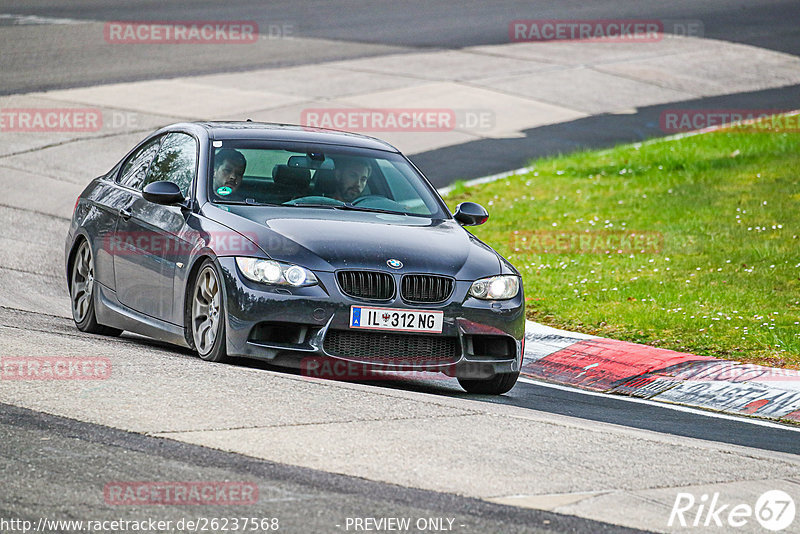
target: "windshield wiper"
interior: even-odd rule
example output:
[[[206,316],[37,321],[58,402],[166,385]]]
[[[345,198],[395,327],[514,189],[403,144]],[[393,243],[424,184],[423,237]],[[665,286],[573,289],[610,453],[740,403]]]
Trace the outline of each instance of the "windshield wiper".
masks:
[[[215,200],[212,202],[216,204],[235,205],[260,206],[280,206],[280,204],[261,202],[254,201],[253,199],[246,199],[245,201],[223,200]]]
[[[255,200],[251,198],[247,198],[244,203],[247,205],[262,206],[280,206],[280,204],[265,202],[260,202]]]
[[[332,209],[340,207],[333,205],[329,204],[315,203],[294,203],[292,204],[288,203],[278,204],[283,207],[302,207],[323,208]]]
[[[350,203],[345,203],[341,205],[332,206],[336,209],[348,210],[355,211],[359,211],[390,214],[399,215],[409,215],[405,212],[396,211],[377,208],[373,208],[365,207],[354,205]]]

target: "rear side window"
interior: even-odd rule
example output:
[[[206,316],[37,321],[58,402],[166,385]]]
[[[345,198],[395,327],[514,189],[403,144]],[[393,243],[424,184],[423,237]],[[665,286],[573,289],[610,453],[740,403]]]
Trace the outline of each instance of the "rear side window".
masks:
[[[134,189],[141,190],[149,167],[158,152],[159,145],[161,138],[157,138],[147,143],[131,155],[123,166],[118,182],[122,185]]]
[[[198,144],[192,136],[182,133],[171,133],[164,137],[156,158],[150,168],[143,186],[153,182],[162,181],[171,181],[179,186],[183,195],[187,195],[197,170],[197,154]]]

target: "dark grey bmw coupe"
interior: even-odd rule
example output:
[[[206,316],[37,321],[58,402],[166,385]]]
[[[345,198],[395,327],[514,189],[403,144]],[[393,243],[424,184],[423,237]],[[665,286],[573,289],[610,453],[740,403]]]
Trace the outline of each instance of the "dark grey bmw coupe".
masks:
[[[348,372],[357,369],[437,372],[456,377],[468,393],[503,394],[512,388],[519,376],[524,340],[524,296],[519,274],[509,262],[462,227],[484,223],[489,216],[480,205],[464,202],[453,215],[421,172],[393,146],[373,138],[343,132],[249,122],[181,123],[164,128],[147,137],[106,174],[93,180],[78,198],[66,242],[66,268],[74,321],[81,331],[110,335],[130,331],[194,349],[204,360],[219,362],[231,357],[262,358],[278,365],[299,367],[312,374],[332,362]]]

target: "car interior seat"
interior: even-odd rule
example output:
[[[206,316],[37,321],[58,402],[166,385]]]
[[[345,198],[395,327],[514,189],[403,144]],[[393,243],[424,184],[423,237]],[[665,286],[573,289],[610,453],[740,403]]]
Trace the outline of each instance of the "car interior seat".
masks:
[[[314,183],[312,193],[315,196],[333,197],[336,191],[336,178],[333,169],[318,169],[314,176]]]
[[[309,196],[311,193],[309,185],[311,178],[310,170],[301,168],[290,167],[287,165],[279,164],[274,167],[272,173],[275,186],[275,194],[288,197],[283,201]]]

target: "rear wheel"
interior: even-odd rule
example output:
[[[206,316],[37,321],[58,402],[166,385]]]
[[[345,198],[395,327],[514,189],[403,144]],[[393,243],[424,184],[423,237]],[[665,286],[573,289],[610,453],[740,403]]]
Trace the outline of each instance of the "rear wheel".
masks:
[[[503,394],[511,390],[516,383],[520,373],[516,372],[513,373],[498,373],[493,378],[480,380],[472,379],[466,379],[458,378],[459,383],[468,393],[479,394],[485,394],[498,395]]]
[[[122,330],[99,324],[96,319],[94,301],[94,294],[95,282],[93,257],[90,245],[87,241],[83,240],[74,258],[72,266],[70,291],[72,314],[77,328],[83,332],[113,336],[120,336]]]
[[[200,269],[194,283],[192,294],[190,324],[193,344],[199,355],[203,360],[214,362],[221,362],[227,359],[224,306],[220,278],[212,261],[207,259]]]

